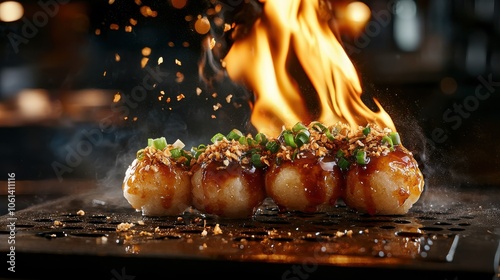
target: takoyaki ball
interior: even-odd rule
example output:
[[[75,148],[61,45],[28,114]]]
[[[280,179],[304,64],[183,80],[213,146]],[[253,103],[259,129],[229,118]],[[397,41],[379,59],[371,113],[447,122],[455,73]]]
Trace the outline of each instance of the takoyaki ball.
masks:
[[[177,158],[177,161],[172,158],[168,147],[163,150],[160,150],[153,147],[147,147],[141,151],[141,156],[133,161],[126,171],[122,186],[123,194],[132,207],[146,216],[166,216],[182,214],[185,210],[191,206],[191,177],[189,169],[181,162],[182,158]]]
[[[251,153],[249,145],[243,144],[235,140],[230,140],[223,138],[210,145],[206,146],[205,150],[200,154],[192,168],[192,173],[191,182],[193,187],[192,189],[193,207],[204,213],[216,215],[222,218],[247,218],[252,216],[256,207],[260,205],[266,197],[263,178],[263,169],[254,165],[251,160]]]
[[[318,158],[309,153],[293,160],[286,160],[279,163],[273,163],[266,172],[265,181],[266,191],[269,197],[272,198],[281,211],[297,211],[309,213],[327,211],[334,207],[341,195],[343,186],[343,179],[341,171],[334,160],[322,157]]]
[[[221,162],[213,161],[208,163],[197,165],[193,167],[192,183],[193,187],[192,191],[193,203],[194,208],[208,214],[213,214],[225,218],[246,218],[252,216],[256,207],[261,204],[265,197],[263,185],[263,171],[250,165],[242,165],[240,162],[232,161],[226,166]]]
[[[377,157],[371,157],[367,164],[361,164],[355,163],[351,165],[346,175],[346,189],[343,198],[347,206],[357,211],[374,215],[389,215],[406,214],[413,205],[419,198],[424,188],[424,179],[416,161],[411,153],[401,145],[394,146],[394,150],[388,153]]]

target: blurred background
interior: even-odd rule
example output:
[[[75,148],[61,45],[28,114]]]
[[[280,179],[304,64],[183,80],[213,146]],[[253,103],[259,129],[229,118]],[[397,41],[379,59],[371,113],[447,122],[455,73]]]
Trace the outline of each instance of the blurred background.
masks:
[[[252,22],[258,14],[258,4],[241,0],[211,1],[191,0],[94,0],[90,1],[62,0],[32,1],[0,1],[0,168],[6,181],[8,173],[15,172],[17,181],[52,182],[43,192],[36,182],[30,190],[39,194],[50,193],[51,186],[64,188],[69,180],[91,180],[118,189],[125,170],[135,155],[137,149],[146,145],[148,137],[165,136],[170,143],[180,138],[189,146],[208,141],[214,133],[234,128],[248,130],[252,93],[219,74],[217,60],[203,52],[203,39],[209,31],[218,41],[220,50],[227,50],[232,42],[223,35],[238,13],[240,21]],[[500,185],[500,125],[500,112],[497,108],[500,100],[500,4],[493,0],[420,1],[406,0],[380,1],[326,1],[337,19],[333,23],[346,50],[358,71],[368,101],[376,97],[392,117],[406,144],[415,154],[428,181],[428,186],[475,187],[496,186]],[[198,67],[201,60],[206,64],[202,70]],[[75,188],[85,189],[87,185],[83,184]]]

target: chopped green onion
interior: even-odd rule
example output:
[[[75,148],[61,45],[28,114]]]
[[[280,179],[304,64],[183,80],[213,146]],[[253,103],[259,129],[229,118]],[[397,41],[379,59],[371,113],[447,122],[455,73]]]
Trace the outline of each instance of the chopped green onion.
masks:
[[[247,138],[248,137],[242,136],[238,139],[238,142],[243,145],[248,145]]]
[[[340,157],[338,161],[338,166],[343,170],[344,170],[348,169],[350,164],[348,160],[343,157]]]
[[[297,156],[299,151],[297,149],[295,150],[294,151],[292,155],[292,160],[296,160],[295,159]]]
[[[395,132],[391,132],[389,135],[393,143],[393,145],[400,145],[401,143],[400,137],[399,133]]]
[[[255,140],[251,137],[247,137],[246,141],[247,141],[248,146],[254,146],[258,144],[256,140]]]
[[[150,142],[148,138],[148,146],[152,146],[159,150],[162,150],[167,146],[167,142],[165,137],[162,137],[153,139]]]
[[[216,142],[220,141],[226,137],[223,134],[219,133],[218,133],[216,134],[211,138],[211,142],[215,144]]]
[[[286,133],[283,134],[283,135],[286,146],[287,145],[293,148],[297,148],[297,146],[294,140],[294,135],[290,132]]]
[[[328,140],[333,141],[335,140],[335,138],[333,134],[331,133],[329,129],[326,129],[324,132],[327,137]]]
[[[389,146],[391,151],[395,150],[394,149],[394,145],[391,137],[390,137],[386,135],[382,139],[382,144],[383,144],[387,143]]]
[[[364,136],[366,136],[371,132],[371,128],[368,126],[364,128],[363,131],[362,130]]]
[[[266,143],[265,148],[273,153],[275,153],[279,151],[280,146],[278,142],[276,141],[270,141]]]
[[[261,133],[257,133],[255,136],[255,140],[256,140],[258,144],[265,145],[268,141],[268,140],[265,134]]]
[[[307,130],[307,127],[303,124],[301,122],[297,122],[292,128],[293,133],[294,132],[298,132],[305,129]]]
[[[232,129],[227,135],[226,138],[229,140],[238,140],[242,135],[243,137],[243,133],[240,130],[236,129]]]
[[[261,158],[260,154],[256,153],[253,153],[251,157],[252,164],[256,167],[262,167],[264,165],[262,161],[261,162]]]
[[[171,156],[173,159],[177,159],[177,158],[181,157],[182,154],[181,149],[177,148],[172,149],[170,150]]]
[[[298,131],[296,137],[295,135],[294,141],[298,147],[302,146],[304,144],[308,143],[310,139],[310,132],[306,129],[302,129],[304,130]]]
[[[366,152],[362,150],[357,150],[356,155],[355,153],[356,161],[359,164],[367,164],[368,162],[368,158],[366,156]]]
[[[144,149],[139,149],[141,150],[138,150],[136,154],[136,158],[139,160],[143,160],[144,158]]]
[[[336,154],[336,155],[337,158],[341,158],[345,156],[345,153],[341,150],[339,149]]]
[[[153,146],[153,138],[148,138],[148,145],[146,146],[151,147]]]
[[[327,129],[327,127],[321,123],[317,121],[315,121],[312,126],[313,128],[320,132],[325,132]]]

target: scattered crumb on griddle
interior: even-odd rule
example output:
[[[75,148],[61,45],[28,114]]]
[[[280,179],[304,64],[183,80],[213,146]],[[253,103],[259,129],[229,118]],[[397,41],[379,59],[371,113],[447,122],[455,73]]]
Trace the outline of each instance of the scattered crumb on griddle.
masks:
[[[82,210],[79,210],[75,213],[80,216],[84,216],[85,214],[86,213]]]
[[[214,235],[222,234],[223,233],[221,229],[219,224],[216,224],[213,230]]]
[[[117,225],[116,231],[127,231],[132,227],[135,225],[132,223],[128,223],[124,222],[126,223],[121,223]]]

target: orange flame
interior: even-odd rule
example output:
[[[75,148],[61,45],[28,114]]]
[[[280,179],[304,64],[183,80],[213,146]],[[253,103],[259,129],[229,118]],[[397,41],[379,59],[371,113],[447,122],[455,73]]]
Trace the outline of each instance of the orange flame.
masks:
[[[264,4],[262,14],[255,23],[247,36],[234,42],[224,60],[228,75],[234,81],[241,82],[254,91],[255,103],[252,112],[251,121],[258,131],[274,136],[279,134],[283,126],[289,127],[299,121],[306,123],[317,120],[329,125],[341,121],[356,129],[360,125],[373,123],[396,130],[393,121],[383,109],[378,101],[374,100],[379,110],[375,113],[361,101],[362,88],[355,68],[342,46],[337,39],[329,24],[330,20],[325,17],[325,9],[323,0],[266,0]],[[301,68],[301,72],[309,80],[317,96],[312,96],[304,91],[296,77],[297,67]]]

